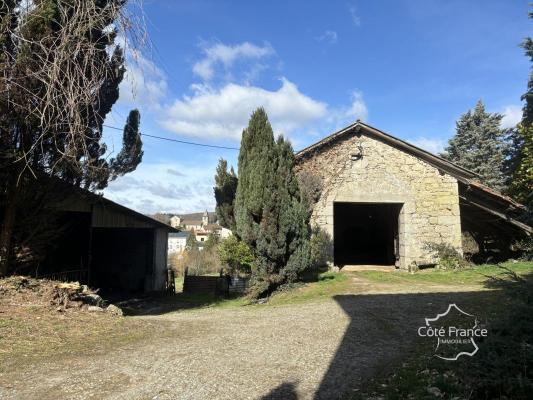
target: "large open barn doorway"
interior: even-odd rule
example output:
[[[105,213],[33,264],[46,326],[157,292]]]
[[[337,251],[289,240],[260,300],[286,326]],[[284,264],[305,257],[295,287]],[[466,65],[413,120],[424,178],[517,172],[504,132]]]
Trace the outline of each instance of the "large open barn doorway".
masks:
[[[138,228],[94,228],[92,239],[92,258],[90,276],[90,284],[105,291],[128,292],[141,292],[145,290],[145,277],[153,272],[153,230]]]
[[[355,265],[394,265],[399,253],[399,245],[398,232],[401,204],[393,203],[354,203],[340,202],[334,204],[334,262],[336,266]]]

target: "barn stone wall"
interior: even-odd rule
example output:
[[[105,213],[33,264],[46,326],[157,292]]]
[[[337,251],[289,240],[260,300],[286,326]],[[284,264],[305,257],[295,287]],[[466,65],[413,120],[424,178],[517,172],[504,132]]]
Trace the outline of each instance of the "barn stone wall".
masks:
[[[402,203],[399,221],[400,268],[408,268],[415,263],[419,265],[434,261],[423,245],[428,242],[448,243],[461,252],[461,232],[458,187],[457,180],[423,161],[374,138],[363,134],[359,136],[352,134],[317,151],[312,155],[298,160],[297,172],[308,171],[321,179],[323,188],[321,196],[314,208],[311,222],[327,231],[333,238],[333,202],[351,202]],[[351,155],[358,152],[362,149],[362,159],[353,161]]]

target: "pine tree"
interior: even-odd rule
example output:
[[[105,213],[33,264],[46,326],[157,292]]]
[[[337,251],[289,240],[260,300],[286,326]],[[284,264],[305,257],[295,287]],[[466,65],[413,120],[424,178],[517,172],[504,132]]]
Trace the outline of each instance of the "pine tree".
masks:
[[[445,150],[444,157],[457,164],[480,175],[481,182],[497,190],[503,190],[505,186],[504,164],[507,145],[504,137],[505,133],[500,127],[502,115],[495,113],[487,113],[481,99],[474,108],[461,116],[456,125],[456,135],[449,141],[449,145]]]
[[[228,172],[227,165],[227,161],[223,159],[220,159],[216,170],[214,191],[216,203],[216,212],[219,224],[224,227],[233,231],[235,230],[235,226],[234,205],[238,181],[237,177],[232,166]]]
[[[239,158],[239,174],[235,207],[237,233],[241,239],[253,249],[255,257],[252,267],[252,278],[251,297],[258,297],[268,293],[284,282],[292,282],[310,265],[309,226],[309,207],[301,198],[297,180],[294,170],[294,156],[291,144],[281,136],[276,143],[267,115],[263,109],[259,109],[253,113],[248,127],[243,133]]]

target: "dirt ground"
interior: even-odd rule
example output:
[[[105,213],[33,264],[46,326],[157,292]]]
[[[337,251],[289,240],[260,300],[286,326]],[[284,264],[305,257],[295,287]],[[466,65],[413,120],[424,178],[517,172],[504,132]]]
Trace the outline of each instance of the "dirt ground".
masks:
[[[350,292],[326,300],[276,306],[247,306],[235,308],[210,308],[122,318],[132,321],[131,330],[144,324],[157,327],[146,337],[107,348],[104,343],[84,352],[58,358],[52,357],[25,364],[16,364],[0,373],[0,398],[5,399],[311,399],[336,399],[355,393],[365,379],[375,374],[401,366],[401,357],[411,350],[418,340],[417,328],[424,323],[424,318],[444,311],[449,303],[456,303],[464,309],[471,310],[490,297],[492,293],[473,286],[425,285],[373,285],[360,278],[353,277]]]

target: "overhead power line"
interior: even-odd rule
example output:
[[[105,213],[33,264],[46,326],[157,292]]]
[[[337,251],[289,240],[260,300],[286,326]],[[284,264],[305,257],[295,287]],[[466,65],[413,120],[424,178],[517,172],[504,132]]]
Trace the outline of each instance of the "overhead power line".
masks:
[[[215,145],[200,143],[181,140],[170,138],[142,133],[141,132],[141,136],[144,136],[157,139],[162,140],[184,144],[192,145],[197,146],[215,148],[219,149],[236,150],[241,150],[236,147],[232,147]],[[123,128],[120,128],[104,124],[103,126],[114,130],[123,131]]]

